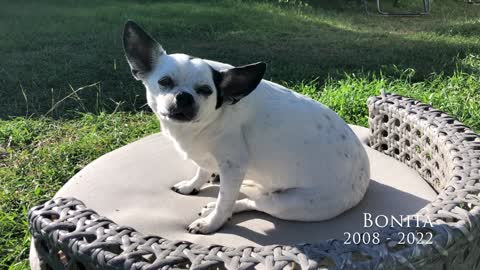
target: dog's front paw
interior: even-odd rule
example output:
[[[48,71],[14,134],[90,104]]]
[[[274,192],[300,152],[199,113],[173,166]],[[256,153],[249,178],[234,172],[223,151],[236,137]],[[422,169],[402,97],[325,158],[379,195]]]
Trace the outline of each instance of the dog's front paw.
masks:
[[[213,215],[209,215],[209,216],[197,219],[192,223],[189,225],[187,229],[189,233],[196,234],[209,234],[214,232],[218,230],[223,224],[224,223],[220,221],[213,218]]]
[[[190,180],[185,180],[187,181],[182,181],[174,185],[171,189],[176,192],[185,195],[194,195],[198,194],[199,190],[199,188]]]

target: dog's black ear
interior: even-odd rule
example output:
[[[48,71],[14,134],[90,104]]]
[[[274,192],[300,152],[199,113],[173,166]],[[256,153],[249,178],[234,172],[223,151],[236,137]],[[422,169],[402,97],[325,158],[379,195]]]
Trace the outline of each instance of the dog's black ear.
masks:
[[[165,53],[160,44],[156,41],[139,26],[135,22],[128,20],[125,25],[123,35],[123,45],[126,57],[131,69],[133,76],[138,80],[142,79],[147,74],[154,68],[155,62],[159,56]]]
[[[244,97],[251,93],[258,85],[264,76],[266,69],[266,63],[259,62],[253,64],[237,67],[221,72],[213,71],[215,85],[218,91],[217,96],[219,97],[216,108],[220,107],[223,102],[230,104],[234,104]]]

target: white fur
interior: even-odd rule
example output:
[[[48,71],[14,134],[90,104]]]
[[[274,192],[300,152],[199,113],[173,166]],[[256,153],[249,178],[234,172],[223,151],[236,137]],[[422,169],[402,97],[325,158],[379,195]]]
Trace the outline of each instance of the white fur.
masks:
[[[363,197],[369,182],[369,162],[363,146],[349,127],[337,114],[320,103],[266,80],[262,80],[254,91],[234,105],[223,104],[219,109],[215,109],[217,91],[207,98],[194,93],[194,85],[207,84],[216,89],[208,65],[218,70],[230,69],[230,65],[202,59],[192,59],[182,54],[168,55],[164,52],[158,59],[154,69],[143,81],[146,87],[148,103],[160,120],[163,132],[173,141],[177,149],[185,158],[193,161],[199,168],[194,178],[175,185],[179,193],[188,194],[202,186],[215,172],[220,174],[220,191],[216,202],[208,205],[201,211],[202,217],[189,225],[189,231],[195,233],[210,233],[220,228],[233,213],[250,210],[258,210],[282,219],[308,221],[318,221],[332,218],[357,204]],[[165,104],[179,90],[191,93],[199,107],[198,115],[192,122],[177,122],[164,116]],[[178,83],[172,91],[163,91],[156,81],[168,74]],[[241,189],[249,198],[237,201]]]

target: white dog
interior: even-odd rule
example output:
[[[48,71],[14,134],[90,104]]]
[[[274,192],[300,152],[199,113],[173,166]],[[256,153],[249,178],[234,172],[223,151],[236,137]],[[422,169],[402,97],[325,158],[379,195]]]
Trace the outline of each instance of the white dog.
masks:
[[[216,202],[208,204],[201,211],[201,217],[187,227],[190,233],[211,233],[217,230],[235,213],[251,210],[262,211],[280,219],[304,221],[319,221],[332,218],[354,206],[364,197],[370,178],[369,162],[364,148],[347,124],[334,112],[318,102],[296,93],[270,81],[262,80],[266,67],[266,63],[258,63],[240,67],[192,57],[184,54],[167,54],[160,44],[132,21],[128,21],[125,26],[123,40],[125,53],[134,77],[146,86],[148,104],[158,117],[164,134],[172,140],[180,153],[199,167],[193,179],[178,183],[171,189],[182,194],[194,194],[217,172],[220,176],[220,190]],[[246,199],[237,200],[241,189],[247,195]]]

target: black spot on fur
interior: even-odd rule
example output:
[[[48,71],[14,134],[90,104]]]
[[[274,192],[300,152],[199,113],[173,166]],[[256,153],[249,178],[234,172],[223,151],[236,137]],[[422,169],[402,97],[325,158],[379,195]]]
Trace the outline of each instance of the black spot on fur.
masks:
[[[210,67],[212,73],[212,77],[214,82],[217,93],[217,100],[216,104],[215,109],[217,109],[221,107],[223,103],[223,94],[221,90],[219,89],[222,76],[220,72]]]

